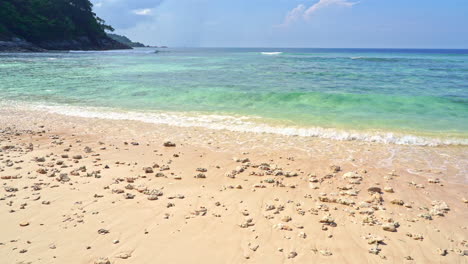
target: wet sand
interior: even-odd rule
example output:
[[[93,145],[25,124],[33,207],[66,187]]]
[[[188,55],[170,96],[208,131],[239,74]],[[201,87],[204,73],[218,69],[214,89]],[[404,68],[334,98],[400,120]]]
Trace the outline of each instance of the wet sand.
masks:
[[[468,263],[468,199],[467,194],[468,148],[464,146],[423,147],[352,141],[339,141],[311,138],[232,132],[149,124],[138,122],[80,118],[3,107],[0,111],[0,217],[0,263],[313,263]]]

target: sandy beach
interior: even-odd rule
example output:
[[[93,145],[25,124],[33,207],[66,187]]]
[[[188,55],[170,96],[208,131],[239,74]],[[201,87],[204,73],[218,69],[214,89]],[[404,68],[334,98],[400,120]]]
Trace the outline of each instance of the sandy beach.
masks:
[[[425,147],[247,133],[239,133],[149,124],[140,122],[82,118],[2,107],[0,115],[1,142],[0,237],[0,263],[317,263],[467,263],[468,247],[466,179],[468,152],[466,146]]]
[[[468,30],[468,1],[422,1],[298,0],[293,1],[137,0],[0,0],[0,264],[407,264],[468,264]]]

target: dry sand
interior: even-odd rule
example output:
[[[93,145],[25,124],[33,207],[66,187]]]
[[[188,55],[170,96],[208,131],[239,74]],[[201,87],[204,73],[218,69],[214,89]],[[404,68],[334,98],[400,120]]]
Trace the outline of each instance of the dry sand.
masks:
[[[205,130],[201,128],[182,128],[128,121],[115,121],[70,117],[47,113],[3,108],[0,112],[0,263],[468,263],[467,147],[418,147],[359,142],[346,142],[308,138]]]

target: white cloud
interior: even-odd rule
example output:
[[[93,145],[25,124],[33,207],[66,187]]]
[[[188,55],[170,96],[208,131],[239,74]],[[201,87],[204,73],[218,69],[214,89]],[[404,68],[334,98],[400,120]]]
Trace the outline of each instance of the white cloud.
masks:
[[[152,13],[152,9],[148,8],[144,8],[146,9],[140,9],[132,10],[133,13],[137,15],[145,16],[153,14]]]
[[[287,26],[299,20],[309,20],[313,15],[315,13],[319,10],[327,7],[331,6],[352,7],[360,2],[351,2],[348,0],[320,0],[308,8],[305,5],[301,4],[296,7],[288,12],[282,25],[280,26]]]
[[[288,25],[296,21],[301,18],[307,9],[305,5],[301,4],[295,8],[288,12],[288,13],[285,18],[284,25]]]
[[[140,23],[150,21],[158,12],[156,11],[165,0],[90,0],[94,5],[94,10],[100,18],[104,19],[107,23],[111,25],[118,31],[122,29],[130,28]]]

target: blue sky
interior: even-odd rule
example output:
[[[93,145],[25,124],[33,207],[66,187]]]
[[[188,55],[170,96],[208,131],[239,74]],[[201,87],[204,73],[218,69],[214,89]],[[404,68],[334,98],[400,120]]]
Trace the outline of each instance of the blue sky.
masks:
[[[153,45],[160,45],[196,47],[310,47],[337,48],[341,47],[360,48],[468,48],[468,0],[280,0],[93,0],[94,10],[98,15],[116,28],[116,33],[124,34],[134,40]]]

